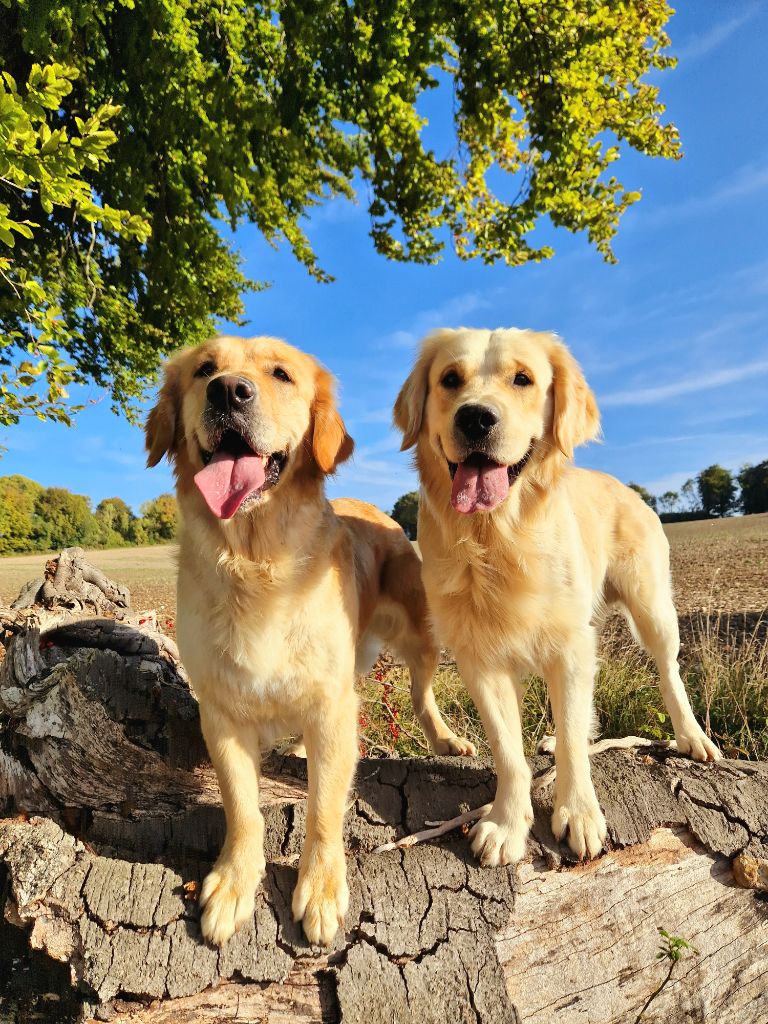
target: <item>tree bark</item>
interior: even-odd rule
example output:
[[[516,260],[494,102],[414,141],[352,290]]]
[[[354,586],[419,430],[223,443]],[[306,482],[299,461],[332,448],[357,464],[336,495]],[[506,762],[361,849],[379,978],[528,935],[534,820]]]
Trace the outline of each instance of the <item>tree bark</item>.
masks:
[[[0,995],[18,1020],[110,1019],[137,1022],[341,1022],[345,1024],[561,1022],[704,1022],[762,1024],[768,1019],[768,766],[740,760],[701,766],[664,750],[606,751],[593,758],[593,778],[610,827],[610,851],[590,864],[577,865],[549,831],[551,757],[533,757],[535,815],[527,862],[515,868],[482,869],[472,860],[465,838],[456,832],[432,843],[376,855],[375,847],[491,800],[496,778],[487,762],[430,758],[361,761],[345,824],[351,898],[345,929],[328,952],[309,948],[289,912],[304,827],[306,782],[304,761],[272,755],[265,760],[263,793],[268,869],[252,922],[219,951],[202,943],[197,924],[196,890],[223,841],[224,823],[216,782],[200,737],[197,706],[169,641],[149,621],[139,622],[125,590],[90,573],[81,556],[64,552],[73,594],[35,591],[36,608],[0,611],[8,649],[0,670],[0,859],[6,872],[4,923],[0,928]],[[661,927],[696,947],[676,964],[656,959]]]

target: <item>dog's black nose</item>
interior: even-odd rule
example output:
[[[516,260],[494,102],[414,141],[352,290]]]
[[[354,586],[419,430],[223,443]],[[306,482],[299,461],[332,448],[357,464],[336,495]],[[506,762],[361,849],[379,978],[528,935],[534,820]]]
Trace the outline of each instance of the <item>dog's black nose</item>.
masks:
[[[222,412],[239,410],[254,399],[254,385],[245,378],[233,375],[223,375],[210,380],[206,392],[208,401],[213,408]]]
[[[455,416],[455,422],[458,428],[470,443],[478,442],[486,438],[498,421],[498,415],[493,409],[479,405],[465,405],[458,410]]]

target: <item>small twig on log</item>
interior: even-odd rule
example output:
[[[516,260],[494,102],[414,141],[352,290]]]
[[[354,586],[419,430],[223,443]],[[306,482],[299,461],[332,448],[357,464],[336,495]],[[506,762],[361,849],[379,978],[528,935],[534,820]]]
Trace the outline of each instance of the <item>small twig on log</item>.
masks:
[[[444,822],[432,823],[434,827],[430,828],[408,835],[397,841],[387,843],[376,847],[372,852],[376,854],[396,849],[403,849],[408,848],[420,842],[440,836],[460,826],[477,820],[485,816],[490,812],[492,804],[488,803],[478,808],[464,813]]]
[[[424,822],[428,827],[423,830],[405,836],[399,840],[380,845],[372,852],[380,853],[398,849],[405,849],[424,841],[441,836],[461,826],[486,816],[493,805],[489,803],[478,808],[457,816],[449,820],[440,822]],[[660,746],[667,748],[675,748],[674,741],[659,741],[633,736],[618,739],[603,739],[589,746],[589,757],[610,749],[630,749],[636,747]],[[534,795],[540,795],[546,787],[553,783],[556,777],[556,768],[553,766],[535,782],[533,789]]]

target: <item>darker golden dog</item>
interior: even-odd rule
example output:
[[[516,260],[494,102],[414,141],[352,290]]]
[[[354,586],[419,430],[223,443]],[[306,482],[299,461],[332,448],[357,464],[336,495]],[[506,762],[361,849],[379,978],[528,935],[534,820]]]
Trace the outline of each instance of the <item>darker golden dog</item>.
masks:
[[[389,645],[409,666],[414,705],[433,750],[442,753],[471,753],[471,744],[455,736],[441,719],[430,687],[438,653],[429,631],[418,558],[398,525],[376,508],[356,501],[328,502],[324,495],[324,478],[350,455],[354,446],[334,403],[332,376],[311,357],[276,339],[220,337],[174,357],[165,367],[164,382],[146,428],[149,466],[168,453],[175,467],[181,518],[178,588],[178,637],[180,652],[199,702],[203,732],[219,780],[227,823],[226,842],[201,891],[203,935],[222,944],[253,913],[254,893],[264,872],[263,821],[259,808],[259,750],[281,736],[302,733],[308,761],[307,831],[292,907],[310,942],[330,943],[346,911],[348,898],[342,831],[344,809],[358,754],[356,674],[367,671],[383,643]]]

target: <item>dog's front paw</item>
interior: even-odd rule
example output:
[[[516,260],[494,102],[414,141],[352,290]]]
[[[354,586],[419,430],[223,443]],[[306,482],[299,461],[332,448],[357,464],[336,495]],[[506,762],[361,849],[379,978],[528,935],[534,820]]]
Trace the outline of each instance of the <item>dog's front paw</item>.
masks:
[[[552,831],[556,838],[561,839],[568,833],[568,846],[580,859],[597,857],[602,850],[607,834],[607,825],[594,793],[581,795],[576,794],[562,801],[556,800],[551,823]]]
[[[717,747],[706,735],[695,721],[675,733],[677,750],[682,754],[689,756],[694,760],[703,762],[720,760],[723,755]]]
[[[477,754],[476,748],[472,742],[465,737],[461,737],[451,733],[450,735],[437,738],[431,744],[433,753],[438,756],[466,756],[475,757]]]
[[[248,861],[242,857],[226,857],[219,860],[203,882],[199,902],[202,912],[200,922],[202,934],[207,941],[216,945],[222,945],[244,924],[253,916],[256,889],[265,873],[264,860]]]
[[[479,820],[470,833],[471,850],[480,861],[482,866],[491,867],[516,863],[524,858],[526,851],[526,841],[533,819],[532,809],[528,808],[514,820],[506,821],[500,823],[493,820],[493,809],[488,817]]]
[[[536,754],[554,754],[556,749],[556,737],[553,735],[545,734],[538,742],[536,746]]]
[[[310,944],[327,946],[331,943],[337,931],[343,924],[349,901],[349,895],[344,854],[342,850],[333,854],[319,855],[311,852],[300,866],[298,879],[292,902],[294,921],[302,921],[305,935]]]
[[[283,751],[284,756],[306,759],[307,755],[306,748],[302,737],[300,737],[288,745]]]

